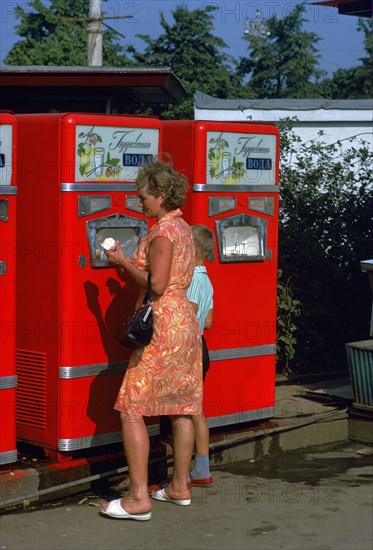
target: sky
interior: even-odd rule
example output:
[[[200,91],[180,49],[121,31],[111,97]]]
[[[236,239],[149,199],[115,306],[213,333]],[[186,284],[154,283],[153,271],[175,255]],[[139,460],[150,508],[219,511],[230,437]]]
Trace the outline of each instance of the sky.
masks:
[[[117,19],[107,19],[107,23],[126,38],[119,36],[121,44],[132,43],[141,52],[144,47],[143,41],[137,38],[135,34],[147,34],[156,39],[162,33],[159,12],[163,12],[167,22],[172,25],[172,13],[177,5],[184,4],[190,11],[211,5],[218,8],[215,14],[215,35],[223,39],[228,46],[225,52],[236,59],[244,57],[247,49],[247,43],[244,39],[245,21],[255,21],[257,11],[263,20],[274,15],[280,20],[302,0],[247,1],[169,0],[109,0],[102,2],[102,10],[107,17],[122,17]],[[364,56],[363,33],[357,30],[358,17],[339,15],[337,9],[323,6],[312,5],[311,0],[307,0],[309,5],[305,16],[308,20],[302,30],[315,32],[321,39],[316,45],[321,55],[318,66],[330,75],[339,68],[348,68],[359,64],[359,58]],[[5,66],[4,59],[11,48],[20,38],[16,33],[15,5],[21,5],[26,11],[30,9],[26,0],[2,0],[0,4],[1,15],[0,24],[0,66]],[[87,16],[89,8],[89,0],[87,0]],[[131,15],[130,19],[122,18]]]

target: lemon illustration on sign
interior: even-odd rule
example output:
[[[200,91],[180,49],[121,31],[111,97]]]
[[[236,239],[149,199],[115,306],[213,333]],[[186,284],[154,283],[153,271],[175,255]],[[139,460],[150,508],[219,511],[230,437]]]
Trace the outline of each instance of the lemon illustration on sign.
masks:
[[[84,149],[85,156],[86,155],[90,155],[92,151],[92,146],[89,144],[85,144],[83,149]]]
[[[80,156],[80,165],[84,167],[88,165],[90,162],[90,157],[88,155],[84,154]]]
[[[211,168],[216,169],[219,167],[219,158],[214,157],[211,161]]]
[[[236,181],[230,177],[226,177],[228,178],[224,178],[224,183],[227,184],[232,185],[236,184]]]
[[[233,180],[238,181],[244,178],[245,174],[245,170],[243,169],[233,169],[232,174],[232,176]]]

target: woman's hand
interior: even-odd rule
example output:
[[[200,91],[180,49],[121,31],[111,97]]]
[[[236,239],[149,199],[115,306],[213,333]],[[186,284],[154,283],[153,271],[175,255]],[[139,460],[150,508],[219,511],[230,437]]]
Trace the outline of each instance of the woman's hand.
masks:
[[[126,263],[130,263],[130,262],[129,258],[125,255],[118,241],[116,241],[116,247],[114,251],[105,250],[105,253],[109,261],[115,265],[120,267],[124,267]]]

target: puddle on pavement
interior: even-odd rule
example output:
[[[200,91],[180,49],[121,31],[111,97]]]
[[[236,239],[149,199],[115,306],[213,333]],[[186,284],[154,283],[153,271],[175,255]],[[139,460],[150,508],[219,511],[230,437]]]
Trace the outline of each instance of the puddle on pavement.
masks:
[[[373,447],[358,444],[344,444],[340,446],[330,445],[306,449],[302,451],[287,452],[281,455],[262,458],[253,462],[244,461],[221,467],[218,470],[236,475],[255,477],[259,476],[266,479],[280,479],[290,483],[304,483],[311,486],[316,486],[323,480],[329,479],[337,475],[344,474],[355,468],[371,467],[367,472],[354,474],[354,479],[358,478],[360,483],[364,481],[371,484],[373,477]],[[346,482],[352,481],[346,475]]]

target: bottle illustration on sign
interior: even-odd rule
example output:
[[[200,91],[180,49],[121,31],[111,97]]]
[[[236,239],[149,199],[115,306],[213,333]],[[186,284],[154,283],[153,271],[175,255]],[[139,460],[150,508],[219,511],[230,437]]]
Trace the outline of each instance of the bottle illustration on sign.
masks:
[[[221,179],[223,183],[226,183],[230,175],[231,165],[231,153],[227,152],[223,152],[222,155],[221,175]]]
[[[216,138],[211,138],[208,142],[214,146],[209,148],[208,158],[210,161],[210,174],[211,178],[218,179],[221,175],[221,159],[223,150],[229,145],[227,141],[222,137],[222,133]]]
[[[94,132],[94,127],[87,133],[81,132],[79,133],[78,138],[82,140],[78,143],[77,152],[79,159],[79,172],[82,177],[93,180],[102,177],[104,174],[107,178],[111,177],[118,176],[122,169],[120,158],[112,158],[108,151],[105,159],[105,148],[99,145],[102,144],[102,138],[98,133]]]
[[[94,150],[94,157],[95,175],[99,177],[100,175],[101,177],[103,173],[104,159],[105,149],[102,147],[95,147]]]
[[[208,142],[215,145],[209,149],[208,158],[210,161],[210,177],[224,184],[237,184],[245,177],[245,162],[238,160],[234,155],[232,160],[232,154],[229,150],[229,143],[223,136],[223,132],[216,138],[211,138]]]

